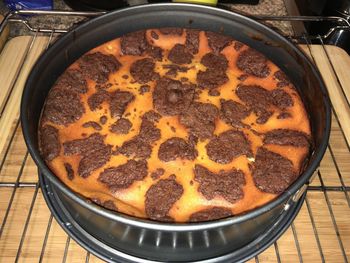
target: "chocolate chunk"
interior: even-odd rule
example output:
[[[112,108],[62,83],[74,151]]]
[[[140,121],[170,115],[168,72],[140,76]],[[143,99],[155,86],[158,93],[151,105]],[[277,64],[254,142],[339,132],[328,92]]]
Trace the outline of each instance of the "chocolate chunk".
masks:
[[[91,200],[95,203],[107,209],[114,211],[118,211],[117,208],[112,200],[108,200],[103,202],[98,198],[92,198]]]
[[[215,53],[219,53],[221,51],[227,46],[231,44],[233,40],[232,38],[221,34],[219,34],[212,32],[205,32],[205,33],[207,37],[209,46]]]
[[[129,187],[136,181],[142,180],[147,176],[148,172],[147,162],[143,160],[139,161],[132,160],[128,160],[127,163],[120,165],[116,167],[111,167],[106,169],[99,175],[98,180],[102,183],[107,185],[112,192],[115,192],[121,189],[125,189]]]
[[[86,77],[93,80],[97,83],[101,84],[109,80],[109,74],[117,71],[121,66],[120,62],[112,55],[106,55],[99,52],[95,52],[97,53],[92,53],[84,55],[78,62],[79,66]]]
[[[150,33],[152,38],[158,40],[159,39],[159,35],[154,31],[152,29],[151,33]]]
[[[194,102],[190,107],[190,108],[180,115],[179,119],[181,124],[185,126],[186,128],[190,129],[190,133],[191,133],[201,139],[206,139],[211,137],[215,129],[215,121],[219,114],[218,109],[213,105],[209,103],[204,103]]]
[[[124,113],[129,103],[135,99],[135,97],[132,93],[127,91],[122,91],[118,90],[110,94],[110,107],[111,117],[121,117]]]
[[[150,81],[159,77],[155,71],[154,72],[155,64],[151,58],[145,58],[136,61],[132,64],[130,68],[130,72],[133,78],[138,82],[142,84],[146,83]]]
[[[146,38],[145,31],[138,31],[136,32],[132,32],[125,35],[121,37],[121,41],[120,39],[122,53],[125,55],[142,55],[143,52],[149,47],[149,43],[148,43]]]
[[[240,128],[247,126],[240,121],[243,119],[250,115],[250,110],[243,105],[235,101],[231,100],[226,100],[222,99],[220,100],[221,104],[221,117],[226,123],[239,128]]]
[[[162,168],[158,168],[153,172],[151,174],[151,178],[154,180],[156,180],[160,178],[165,172],[166,171]]]
[[[153,104],[156,110],[163,115],[177,115],[182,112],[187,110],[191,103],[194,95],[194,84],[184,84],[179,81],[163,77],[157,83],[154,90],[153,95]]]
[[[208,68],[211,69],[219,69],[223,71],[226,71],[228,67],[228,62],[225,56],[221,54],[216,55],[215,53],[208,53],[202,57],[201,62],[204,65]]]
[[[46,125],[40,129],[40,134],[39,132],[40,138],[40,151],[45,160],[49,162],[58,156],[60,152],[61,146],[59,138],[59,134],[58,129],[50,125]]]
[[[209,89],[208,95],[211,96],[220,96],[220,92],[219,91],[215,89],[211,89],[210,91]]]
[[[48,120],[56,124],[63,125],[67,125],[75,122],[80,119],[85,112],[85,108],[80,100],[80,95],[74,91],[54,88],[50,90],[47,98],[43,115],[43,120]]]
[[[184,191],[182,186],[173,179],[161,179],[155,184],[150,187],[146,193],[145,208],[146,215],[152,220],[163,221],[173,221],[173,219],[167,214],[172,207],[181,197]]]
[[[142,95],[150,91],[150,86],[148,85],[141,85],[139,89],[139,94]]]
[[[246,79],[250,76],[248,74],[243,74],[238,77],[236,78],[241,81],[247,80]]]
[[[95,133],[84,139],[78,139],[70,141],[63,143],[64,153],[66,155],[76,155],[78,154],[82,156],[82,158],[79,163],[78,169],[78,173],[81,177],[85,178],[89,176],[93,171],[101,167],[109,161],[111,154],[112,146],[104,144],[104,137],[98,133]]]
[[[168,59],[174,63],[179,64],[187,64],[191,63],[192,59],[193,59],[193,55],[188,51],[184,45],[180,44],[176,44],[169,52],[168,57]]]
[[[279,81],[277,84],[277,87],[280,88],[287,86],[291,83],[290,82],[288,78],[285,74],[285,73],[280,70],[279,70],[275,72],[273,76],[275,76],[273,77]]]
[[[74,91],[78,93],[86,93],[88,88],[87,83],[81,71],[77,69],[68,69],[61,75],[55,84],[56,88],[66,89]]]
[[[99,121],[101,121],[99,122],[103,125],[106,124],[107,120],[107,117],[105,116],[101,116]]]
[[[127,119],[123,118],[118,119],[116,122],[111,125],[110,130],[112,133],[121,134],[127,134],[131,128],[132,127],[132,123]]]
[[[273,114],[266,109],[273,103],[273,99],[269,91],[257,85],[239,85],[236,91],[237,96],[243,101],[245,102],[247,106],[251,108],[258,117],[257,123],[261,124],[266,123],[271,116]]]
[[[152,148],[149,143],[142,140],[137,136],[132,139],[128,141],[124,142],[120,149],[118,151],[122,154],[128,157],[138,158],[145,159],[149,158],[152,152]]]
[[[74,178],[74,172],[72,167],[70,163],[64,163],[65,171],[66,169],[67,176],[69,180],[73,180]]]
[[[224,84],[229,80],[227,76],[225,71],[218,69],[212,69],[210,68],[205,71],[201,71],[201,69],[197,74],[197,82],[199,86],[199,87],[203,88],[212,89],[216,88]]]
[[[251,148],[250,147],[250,143],[245,136],[243,132],[234,130],[229,130],[222,133],[211,140],[206,146],[207,154],[210,159],[218,163],[225,164],[229,163],[235,158],[241,155],[247,155],[248,157],[252,156]]]
[[[107,91],[103,90],[98,90],[97,92],[91,95],[88,99],[88,103],[90,110],[94,111],[99,108],[102,103],[106,101],[109,101],[110,97],[110,95]]]
[[[121,77],[126,80],[127,78],[128,80],[129,76],[125,74]]]
[[[197,54],[199,49],[199,35],[200,31],[195,29],[186,29],[186,40],[185,44],[186,48],[189,52],[193,54]]]
[[[220,196],[232,204],[243,198],[244,194],[242,188],[242,186],[246,184],[244,173],[239,170],[233,169],[229,171],[221,171],[217,174],[210,171],[202,165],[195,165],[195,169],[194,171],[195,175],[194,180],[200,184],[198,189],[208,201]]]
[[[142,116],[142,120],[147,120],[151,122],[158,122],[160,120],[161,116],[161,115],[156,112],[152,110],[151,110],[147,112]]]
[[[287,145],[293,146],[296,147],[309,147],[310,145],[309,140],[309,136],[306,134],[302,132],[294,130],[284,129],[277,129],[269,131],[265,135],[265,137],[263,142],[266,144]]]
[[[163,55],[163,50],[159,47],[152,46],[150,45],[146,50],[145,52],[150,56],[156,60],[158,61],[162,61]]]
[[[297,177],[297,175],[294,170],[292,162],[284,157],[276,153],[269,151],[262,147],[258,149],[253,166],[252,173],[253,178],[256,186],[262,191],[268,193],[279,194],[286,190],[289,186]]]
[[[159,29],[160,32],[165,35],[180,35],[178,36],[182,35],[183,31],[183,29],[181,28],[163,28]]]
[[[237,52],[238,51],[244,46],[244,44],[238,41],[235,41],[234,44],[234,48]]]
[[[271,92],[271,93],[273,100],[273,104],[277,106],[279,109],[283,110],[294,105],[292,98],[288,93],[281,89],[276,89]]]
[[[231,210],[227,208],[217,207],[213,207],[211,208],[205,209],[194,213],[190,216],[189,221],[192,222],[199,222],[215,220],[232,216],[233,215]]]
[[[93,127],[92,128],[99,131],[103,129],[102,128],[98,123],[93,121],[91,121],[84,123],[82,126],[85,128]]]
[[[284,112],[280,113],[277,117],[277,119],[285,119],[290,118],[293,116],[289,113],[287,112]]]
[[[168,65],[163,65],[164,70],[165,69],[169,69],[165,74],[168,76],[172,77],[176,77],[178,72],[186,72],[190,69],[187,67],[174,64],[170,64]]]
[[[259,78],[265,78],[270,74],[270,70],[267,64],[267,59],[265,56],[258,52],[252,49],[248,49],[241,52],[238,57],[236,64],[238,68],[247,74],[249,74],[255,76]]]
[[[183,138],[174,137],[167,140],[160,145],[158,153],[158,158],[162,161],[167,162],[176,160],[177,158],[190,160],[194,160],[198,155],[198,153],[194,146],[186,142]]]
[[[141,121],[141,126],[139,134],[139,138],[143,141],[149,143],[151,143],[160,139],[161,136],[160,129],[156,128],[156,127],[153,122],[143,118],[142,123]]]

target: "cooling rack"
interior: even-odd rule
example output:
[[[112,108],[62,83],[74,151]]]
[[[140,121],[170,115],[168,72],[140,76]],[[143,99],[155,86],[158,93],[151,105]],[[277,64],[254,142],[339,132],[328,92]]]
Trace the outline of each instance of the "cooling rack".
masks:
[[[0,100],[0,262],[103,262],[82,248],[64,232],[47,207],[43,198],[37,176],[37,169],[27,150],[22,135],[19,117],[20,98],[27,75],[40,54],[52,44],[59,35],[68,31],[78,23],[103,14],[103,12],[39,11],[26,11],[9,12],[0,25],[0,34],[11,23],[21,23],[28,33],[24,36],[13,37],[5,46],[0,54],[0,81],[1,85]],[[285,36],[297,43],[307,53],[320,70],[327,86],[332,104],[332,127],[329,145],[319,168],[315,173],[313,182],[308,186],[306,199],[297,217],[283,236],[265,251],[248,262],[348,262],[350,255],[350,116],[350,58],[345,51],[337,47],[325,45],[324,41],[337,30],[350,30],[350,23],[342,17],[268,16],[254,16],[253,18],[262,21],[293,21],[315,23],[330,21],[336,24],[323,35],[291,34]],[[30,20],[34,17],[40,18],[44,16],[62,16],[74,18],[71,27],[64,28],[48,24],[33,24]]]

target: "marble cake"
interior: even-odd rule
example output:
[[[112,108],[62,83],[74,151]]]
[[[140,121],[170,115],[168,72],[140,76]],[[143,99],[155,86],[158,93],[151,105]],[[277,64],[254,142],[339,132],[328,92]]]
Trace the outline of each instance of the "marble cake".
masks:
[[[303,164],[309,153],[311,140],[310,125],[306,111],[296,90],[285,74],[263,55],[246,45],[224,35],[191,29],[163,28],[130,33],[95,48],[84,55],[70,66],[58,79],[48,94],[41,119],[39,131],[40,151],[48,166],[67,186],[105,208],[138,217],[171,222],[194,222],[212,220],[239,214],[263,205],[285,191],[300,175]]]

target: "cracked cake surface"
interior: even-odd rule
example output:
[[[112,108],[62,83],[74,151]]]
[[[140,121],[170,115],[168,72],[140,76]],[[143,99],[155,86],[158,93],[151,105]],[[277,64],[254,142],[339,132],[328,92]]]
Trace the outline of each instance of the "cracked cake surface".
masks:
[[[272,200],[285,191],[298,177],[310,150],[312,138],[307,113],[299,95],[286,74],[261,53],[229,36],[193,29],[164,28],[133,32],[105,43],[89,51],[68,67],[55,83],[47,96],[39,128],[39,145],[41,154],[49,167],[67,186],[104,208],[137,217],[166,222],[201,222],[233,216],[261,206]]]

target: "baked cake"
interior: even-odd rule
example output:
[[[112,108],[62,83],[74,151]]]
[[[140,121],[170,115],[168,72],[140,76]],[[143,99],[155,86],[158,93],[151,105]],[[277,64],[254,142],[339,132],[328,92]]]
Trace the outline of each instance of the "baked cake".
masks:
[[[40,151],[50,169],[71,189],[105,208],[138,217],[160,221],[179,222],[193,222],[213,220],[243,213],[265,204],[286,190],[298,177],[310,150],[311,134],[307,113],[295,88],[284,73],[263,55],[250,47],[225,35],[191,29],[163,28],[130,33],[94,48],[76,61],[60,76],[50,91],[42,114],[39,133]]]

